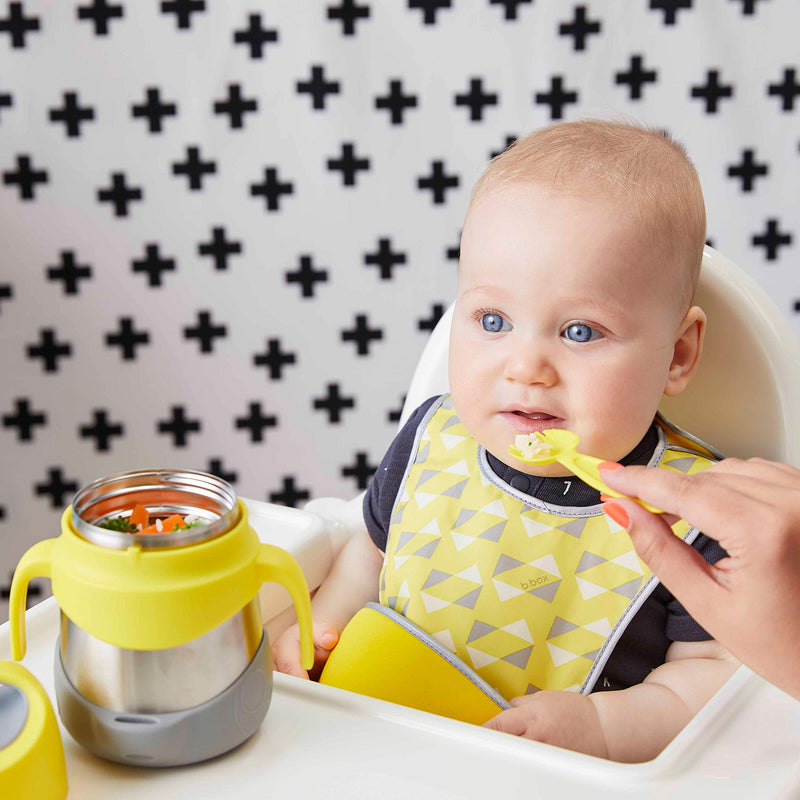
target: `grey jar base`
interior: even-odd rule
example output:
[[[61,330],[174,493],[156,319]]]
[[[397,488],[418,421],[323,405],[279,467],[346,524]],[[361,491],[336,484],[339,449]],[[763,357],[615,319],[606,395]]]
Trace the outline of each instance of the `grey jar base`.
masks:
[[[72,737],[89,751],[105,759],[129,765],[160,767],[185,765],[209,759],[231,750],[248,739],[260,727],[269,707],[272,691],[272,658],[266,631],[256,652],[240,676],[225,690],[210,700],[193,708],[175,712],[151,714],[116,712],[92,703],[79,694],[65,674],[61,659],[60,639],[55,647],[55,688],[58,707],[62,721]]]

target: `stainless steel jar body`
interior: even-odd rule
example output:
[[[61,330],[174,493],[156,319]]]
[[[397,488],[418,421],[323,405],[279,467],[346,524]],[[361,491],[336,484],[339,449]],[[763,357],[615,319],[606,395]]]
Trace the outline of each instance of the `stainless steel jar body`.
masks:
[[[153,714],[181,711],[201,705],[227,689],[248,667],[264,636],[257,595],[239,611],[198,638],[175,647],[153,650],[134,650],[108,644],[79,627],[62,612],[60,654],[65,675],[80,695],[98,706],[119,712]],[[140,470],[102,478],[81,489],[73,499],[71,521],[75,531],[94,546],[118,550],[138,548],[144,558],[159,556],[156,551],[188,549],[226,534],[237,523],[240,514],[235,491],[227,482],[208,474],[184,470]],[[128,517],[136,503],[145,506],[153,518],[192,514],[202,525],[156,534],[129,533],[106,529],[100,525],[117,516]]]
[[[61,658],[65,674],[76,690],[89,701],[99,706],[119,712],[153,714],[184,710],[203,704],[229,687],[248,667],[264,636],[258,600],[256,596],[240,611],[204,635],[179,646],[157,650],[131,650],[108,644],[82,630],[61,612]]]

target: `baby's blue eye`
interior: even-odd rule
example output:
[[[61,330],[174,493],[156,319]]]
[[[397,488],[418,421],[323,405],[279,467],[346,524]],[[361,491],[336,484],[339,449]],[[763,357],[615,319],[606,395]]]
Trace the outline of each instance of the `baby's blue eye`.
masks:
[[[564,331],[562,335],[571,341],[582,343],[596,340],[602,336],[600,332],[588,325],[581,323],[572,323]]]
[[[512,328],[507,321],[500,315],[495,313],[488,313],[481,316],[480,321],[483,328],[488,332],[497,332],[509,330]]]

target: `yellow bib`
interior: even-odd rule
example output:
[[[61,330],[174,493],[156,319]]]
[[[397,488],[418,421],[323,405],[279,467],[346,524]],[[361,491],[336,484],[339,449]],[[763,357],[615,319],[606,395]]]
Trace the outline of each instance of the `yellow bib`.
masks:
[[[569,508],[547,505],[512,488],[491,472],[484,449],[470,436],[454,412],[449,395],[435,402],[419,427],[409,463],[393,509],[380,585],[380,602],[401,613],[458,656],[506,699],[544,689],[567,689],[589,694],[623,630],[658,583],[637,555],[626,532],[603,513],[600,506]],[[720,454],[659,418],[659,443],[649,464],[690,474],[708,467]],[[690,543],[699,533],[681,520],[672,530]]]

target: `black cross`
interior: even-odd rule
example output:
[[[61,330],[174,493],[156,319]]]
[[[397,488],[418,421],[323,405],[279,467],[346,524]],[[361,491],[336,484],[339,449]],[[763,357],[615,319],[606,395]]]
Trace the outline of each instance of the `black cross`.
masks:
[[[566,105],[570,103],[577,103],[578,99],[577,91],[565,90],[562,76],[551,76],[551,87],[549,92],[545,92],[535,93],[535,104],[546,104],[550,106],[551,116],[552,120],[563,118],[563,110]]]
[[[216,270],[227,270],[228,266],[228,258],[234,254],[240,254],[243,248],[241,242],[227,241],[224,227],[221,226],[212,228],[212,237],[210,242],[198,244],[198,251],[201,256],[211,256],[214,260]]]
[[[709,70],[707,73],[707,80],[705,85],[695,86],[691,88],[691,97],[704,99],[706,104],[706,113],[716,113],[719,101],[724,98],[730,98],[733,94],[733,86],[720,84],[718,70]]]
[[[360,6],[352,0],[343,0],[339,6],[329,6],[327,10],[327,16],[329,20],[337,20],[341,21],[343,28],[343,35],[354,35],[356,32],[356,22],[360,19],[368,19],[370,15],[370,6]]]
[[[60,109],[55,108],[50,110],[49,116],[51,121],[56,122],[64,122],[66,127],[67,137],[80,137],[80,124],[85,121],[93,120],[95,116],[93,108],[89,107],[79,107],[76,92],[63,92],[64,106]]]
[[[268,167],[264,169],[264,182],[260,184],[252,184],[250,187],[250,192],[252,196],[265,196],[266,202],[267,210],[272,211],[279,210],[280,195],[290,195],[294,193],[293,185],[291,182],[281,183],[278,178],[277,169],[273,167]]]
[[[468,92],[463,94],[457,94],[455,97],[455,106],[466,106],[470,108],[470,117],[471,121],[482,121],[484,109],[489,106],[497,105],[499,96],[495,93],[484,93],[483,88],[483,82],[482,78],[472,78],[470,81],[470,88]]]
[[[79,427],[79,434],[81,438],[91,438],[95,440],[95,446],[97,451],[106,451],[110,450],[110,442],[112,437],[116,436],[120,437],[124,435],[124,428],[122,424],[110,422],[105,409],[94,409],[94,423],[85,425]]]
[[[490,152],[489,156],[490,160],[496,157],[507,150],[510,146],[516,142],[518,137],[514,135],[507,135],[506,137],[504,146],[499,150]]]
[[[402,411],[405,404],[406,395],[403,396],[398,407],[387,411],[387,421],[393,424],[397,424],[400,420],[402,416]]]
[[[341,171],[344,186],[354,186],[356,182],[357,172],[360,170],[365,171],[369,171],[371,161],[367,158],[360,158],[356,157],[353,143],[343,143],[341,156],[338,158],[332,158],[327,160],[327,167],[329,171]]]
[[[390,81],[388,94],[384,96],[378,96],[375,100],[375,107],[378,109],[386,109],[390,111],[391,115],[391,123],[395,125],[403,123],[403,114],[407,108],[415,108],[417,105],[417,97],[413,95],[404,95],[402,89],[402,82],[398,79],[394,79]]]
[[[65,480],[60,467],[51,467],[48,471],[48,481],[34,485],[35,496],[49,496],[51,500],[51,507],[56,508],[62,508],[65,504],[65,499],[75,494],[78,490],[79,486],[77,481]]]
[[[408,5],[409,9],[419,9],[423,11],[423,19],[425,25],[436,24],[436,15],[440,10],[452,8],[450,0],[409,0]]]
[[[159,421],[157,428],[159,433],[171,434],[174,438],[173,443],[175,447],[184,447],[187,443],[187,437],[189,433],[199,432],[201,428],[201,424],[199,420],[191,420],[186,417],[184,407],[180,405],[176,405],[171,408],[171,418],[165,421]]]
[[[429,189],[432,191],[432,197],[434,204],[441,204],[445,202],[446,190],[458,187],[459,183],[459,178],[455,175],[448,176],[444,170],[444,162],[438,160],[432,162],[432,171],[429,176],[418,178],[417,185],[420,190]]]
[[[534,0],[490,0],[490,5],[502,5],[504,8],[504,16],[505,20],[517,20],[518,7],[524,3],[532,3]]]
[[[235,472],[225,470],[221,458],[214,458],[209,461],[208,472],[231,484],[236,483],[238,479],[238,474]]]
[[[794,68],[785,68],[783,82],[784,83],[768,84],[768,94],[771,96],[780,96],[782,99],[782,111],[793,111],[795,98],[800,94],[800,85],[796,80],[795,76],[796,72]]]
[[[460,233],[458,242],[454,245],[447,247],[445,251],[445,256],[447,260],[452,260],[459,261],[461,252],[460,245]]]
[[[13,103],[13,96],[8,93],[0,93],[0,109],[8,107],[8,108],[12,107]]]
[[[72,355],[72,346],[68,343],[58,343],[56,339],[54,329],[49,328],[40,330],[41,343],[37,344],[28,345],[27,349],[28,357],[32,359],[41,357],[43,360],[43,367],[46,372],[53,372],[58,371],[58,359],[61,357],[67,357]]]
[[[176,19],[179,29],[187,29],[191,27],[191,14],[205,11],[206,7],[204,0],[164,0],[161,4],[161,10],[163,14],[172,13],[176,14]]]
[[[134,273],[143,272],[148,275],[148,282],[149,286],[153,287],[162,285],[161,278],[162,273],[176,270],[175,260],[171,258],[161,258],[158,243],[147,243],[145,252],[146,254],[143,259],[132,262],[132,270]]]
[[[134,201],[141,201],[143,197],[143,190],[140,188],[128,188],[126,184],[126,179],[124,173],[112,173],[112,181],[111,188],[105,189],[99,189],[97,193],[99,202],[109,202],[113,203],[115,216],[128,216],[128,205]]]
[[[9,284],[0,284],[0,301],[5,300],[11,299],[13,296],[13,287]]]
[[[234,419],[236,429],[247,429],[250,433],[251,442],[261,442],[264,437],[264,430],[268,428],[273,428],[277,426],[277,419],[275,416],[262,414],[260,402],[251,402],[249,405],[249,416]]]
[[[324,75],[324,66],[314,65],[311,69],[311,76],[309,80],[305,81],[299,81],[295,84],[297,93],[307,93],[311,95],[313,100],[313,108],[317,110],[325,109],[326,98],[328,94],[338,94],[340,90],[340,83],[337,81],[326,81]]]
[[[314,287],[316,283],[323,283],[328,281],[328,271],[323,268],[318,270],[314,268],[312,261],[312,256],[306,255],[301,255],[299,265],[296,271],[286,271],[285,278],[287,283],[299,283],[302,289],[301,297],[308,298],[314,296]]]
[[[655,83],[657,80],[657,74],[655,70],[646,70],[643,66],[643,55],[632,55],[628,72],[618,72],[615,76],[615,80],[617,85],[626,84],[629,86],[631,100],[639,100],[642,96],[642,89],[646,83]]]
[[[40,597],[43,593],[40,583],[31,581],[28,585],[25,599],[26,603],[26,609],[30,608],[35,604],[31,602],[33,597]],[[7,602],[10,598],[11,580],[9,580],[8,586],[0,586],[0,599]],[[4,518],[4,510],[0,506],[0,519]],[[13,579],[13,572],[10,572],[8,578]]]
[[[134,330],[133,321],[132,317],[121,317],[119,320],[119,331],[116,333],[110,333],[106,334],[106,343],[108,347],[116,346],[120,346],[123,360],[135,360],[136,356],[136,347],[142,345],[149,344],[149,334],[144,331],[138,332]]]
[[[249,22],[249,27],[241,31],[234,31],[234,42],[237,44],[245,44],[249,46],[251,59],[262,59],[265,44],[278,41],[278,30],[269,30],[262,27],[260,14],[250,14],[248,18]]]
[[[108,35],[109,31],[109,23],[112,18],[123,18],[123,5],[118,5],[110,4],[105,0],[95,0],[89,5],[77,7],[77,16],[79,20],[91,20],[95,27],[95,36]]]
[[[30,406],[30,401],[26,398],[16,398],[16,413],[12,414],[7,414],[2,417],[2,421],[3,427],[16,429],[19,441],[31,441],[33,438],[34,426],[38,425],[42,426],[46,425],[46,415],[42,412],[34,411]]]
[[[756,10],[757,4],[760,0],[740,0],[742,3],[742,11],[743,15],[754,15]]]
[[[352,341],[356,343],[357,347],[357,354],[360,356],[369,355],[369,347],[371,341],[379,341],[383,339],[383,331],[379,328],[369,328],[367,315],[358,313],[355,317],[354,327],[348,330],[346,329],[341,332],[341,338],[343,342]]]
[[[294,353],[282,351],[280,340],[275,338],[267,340],[267,349],[265,353],[255,354],[253,360],[255,365],[268,367],[269,371],[269,377],[273,380],[280,380],[282,377],[284,365],[295,364],[297,359]]]
[[[184,337],[187,339],[197,339],[200,343],[200,349],[202,353],[209,353],[213,351],[214,338],[225,338],[227,335],[227,328],[224,324],[220,325],[214,325],[211,320],[211,315],[209,311],[198,311],[198,321],[196,327],[184,327]]]
[[[231,129],[238,129],[243,128],[244,114],[247,112],[255,112],[258,106],[256,99],[246,99],[241,95],[241,84],[228,84],[228,96],[226,100],[214,102],[214,114],[228,114]]]
[[[365,254],[364,261],[366,265],[375,265],[379,267],[381,280],[391,280],[393,277],[393,268],[398,264],[406,264],[406,254],[401,252],[393,252],[391,246],[391,238],[380,238],[378,241],[378,248],[376,252]]]
[[[78,281],[81,279],[90,279],[92,274],[91,266],[87,265],[78,265],[75,260],[75,255],[73,251],[60,251],[61,265],[47,267],[47,276],[48,280],[54,281],[58,280],[63,281],[64,294],[77,294],[79,286]]]
[[[445,306],[441,303],[434,303],[431,307],[430,317],[426,318],[421,318],[417,320],[417,329],[424,332],[432,332],[442,317],[445,311]]]
[[[779,232],[779,221],[775,219],[768,219],[766,232],[752,237],[752,244],[755,246],[764,246],[767,260],[777,260],[779,247],[791,244],[792,240],[792,235],[788,233],[783,233]]]
[[[34,199],[36,183],[48,183],[48,174],[46,170],[39,170],[32,168],[30,156],[25,155],[17,155],[17,170],[3,172],[3,181],[5,185],[18,185],[21,199],[26,200]]]
[[[343,397],[340,393],[340,386],[336,383],[329,383],[327,386],[327,393],[325,397],[321,398],[313,398],[313,408],[316,410],[323,410],[327,412],[329,423],[333,424],[341,422],[341,412],[346,409],[351,409],[355,407],[355,398],[351,397]]]
[[[31,32],[40,30],[40,23],[37,17],[24,17],[23,7],[21,2],[11,2],[8,7],[9,9],[9,16],[0,20],[0,32],[8,32],[11,36],[12,48],[24,48],[26,44],[25,39],[25,35]]]
[[[216,174],[216,164],[212,161],[205,162],[201,160],[198,146],[187,146],[187,156],[185,162],[176,162],[172,164],[172,171],[174,175],[186,175],[189,180],[189,188],[193,191],[202,190],[202,182],[204,175]]]
[[[368,461],[368,453],[359,451],[355,455],[355,462],[351,465],[342,467],[341,473],[343,477],[355,478],[358,490],[362,490],[367,488],[370,479],[377,470],[377,465],[371,465]]]
[[[298,502],[310,499],[310,491],[295,486],[295,480],[294,476],[284,476],[282,489],[278,492],[273,492],[269,494],[269,501],[273,503],[279,504],[291,507],[296,507]]]
[[[586,10],[586,6],[576,6],[574,10],[575,16],[571,22],[564,23],[560,23],[559,28],[559,35],[564,36],[572,36],[574,40],[573,42],[575,51],[581,51],[585,49],[586,41],[590,34],[599,34],[601,30],[601,23],[598,21],[590,21],[587,17]]]
[[[650,0],[650,10],[662,10],[664,13],[664,25],[675,25],[678,11],[682,9],[691,9],[693,4],[691,0]]]
[[[766,176],[768,173],[768,164],[765,163],[761,164],[756,163],[754,159],[754,151],[751,149],[744,149],[742,155],[742,162],[737,165],[731,165],[728,169],[728,175],[732,177],[741,177],[742,181],[742,191],[747,192],[752,191],[754,184],[754,178],[761,176]]]
[[[150,133],[158,133],[162,132],[162,122],[165,116],[175,116],[177,113],[177,107],[175,103],[162,103],[159,88],[151,88],[146,89],[146,102],[141,104],[132,106],[132,115],[134,118],[141,117],[147,117]]]

